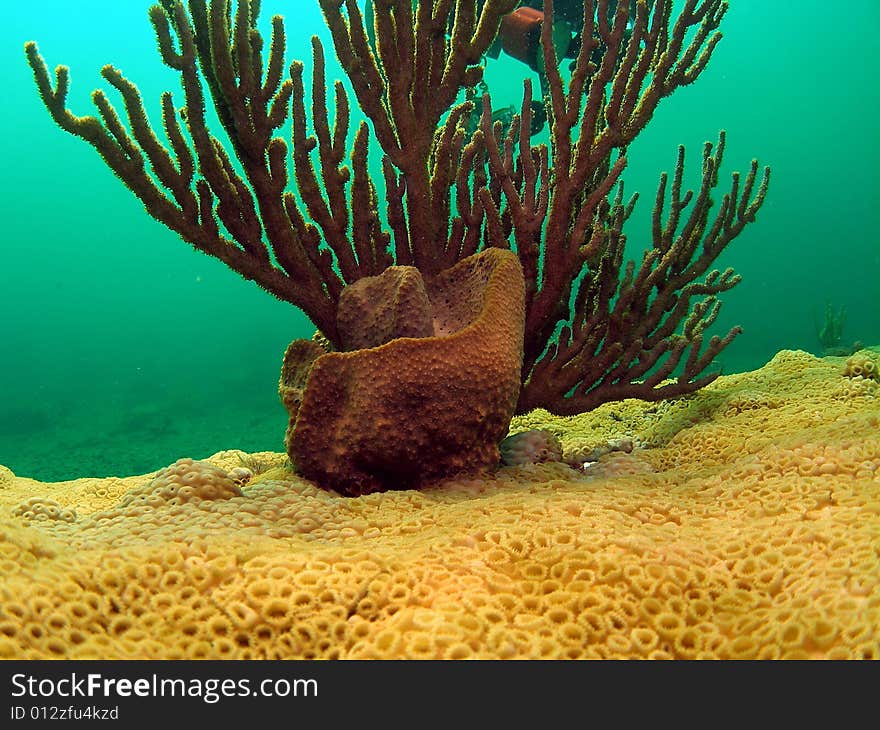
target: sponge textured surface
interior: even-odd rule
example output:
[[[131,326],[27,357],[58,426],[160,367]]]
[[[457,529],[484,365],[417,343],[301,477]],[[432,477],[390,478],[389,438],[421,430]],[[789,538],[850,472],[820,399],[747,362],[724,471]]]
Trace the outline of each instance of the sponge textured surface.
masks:
[[[544,429],[558,436],[565,454],[579,454],[621,438],[633,439],[633,450],[608,452],[578,471],[561,462],[524,464],[418,491],[399,490],[349,499],[326,492],[287,471],[283,455],[221,452],[207,461],[180,463],[158,474],[122,479],[89,479],[47,485],[0,471],[0,656],[24,658],[297,658],[594,658],[879,658],[880,584],[880,384],[870,378],[843,376],[844,358],[817,359],[803,352],[782,352],[760,371],[721,378],[703,392],[665,404],[619,403],[567,420],[536,412],[515,420],[513,431]],[[240,490],[227,474],[243,461],[261,466]],[[180,499],[183,471],[192,475],[199,498]]]
[[[519,393],[523,343],[524,285],[519,259],[510,251],[492,248],[467,258],[432,279],[423,282],[417,270],[399,266],[356,283],[340,308],[340,332],[348,332],[352,323],[363,319],[366,349],[327,353],[314,360],[308,370],[304,389],[298,401],[303,366],[289,362],[296,349],[289,348],[279,388],[283,403],[293,403],[285,445],[298,472],[328,488],[352,495],[394,488],[404,488],[497,464],[499,442],[504,438]],[[432,336],[400,336],[403,323],[426,322],[432,323]],[[288,383],[284,373],[297,373],[296,382]],[[397,338],[377,345],[379,339],[393,334]]]

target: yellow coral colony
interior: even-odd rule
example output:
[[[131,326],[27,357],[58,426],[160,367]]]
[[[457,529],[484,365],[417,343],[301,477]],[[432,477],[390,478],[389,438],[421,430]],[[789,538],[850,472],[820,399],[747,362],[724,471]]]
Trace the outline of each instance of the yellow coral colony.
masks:
[[[643,657],[658,658],[877,658],[880,617],[880,384],[869,377],[844,375],[844,360],[785,350],[757,372],[727,376],[694,395],[661,405],[628,401],[565,420],[535,412],[515,420],[513,431],[543,428],[559,436],[568,459],[616,438],[633,438],[631,453],[610,452],[579,472],[561,463],[510,466],[482,479],[468,479],[428,489],[342,499],[288,473],[281,455],[259,455],[264,469],[244,480],[240,452],[221,452],[206,462],[182,460],[153,476],[43,484],[0,469],[0,656],[23,658],[392,658],[541,658]]]

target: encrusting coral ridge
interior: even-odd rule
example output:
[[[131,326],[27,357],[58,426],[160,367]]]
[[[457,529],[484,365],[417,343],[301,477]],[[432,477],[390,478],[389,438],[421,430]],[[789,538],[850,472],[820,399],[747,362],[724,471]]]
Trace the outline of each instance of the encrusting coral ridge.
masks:
[[[0,471],[0,656],[20,658],[778,658],[880,658],[876,628],[880,621],[880,383],[868,377],[843,375],[844,360],[785,350],[758,371],[722,377],[698,393],[661,404],[628,400],[567,419],[537,411],[514,418],[511,432],[543,431],[546,444],[555,436],[567,461],[596,449],[597,460],[576,469],[562,461],[525,463],[415,491],[398,490],[346,499],[291,473],[283,455],[222,452],[205,461],[182,460],[151,475],[45,484]],[[606,447],[628,439],[632,449]]]

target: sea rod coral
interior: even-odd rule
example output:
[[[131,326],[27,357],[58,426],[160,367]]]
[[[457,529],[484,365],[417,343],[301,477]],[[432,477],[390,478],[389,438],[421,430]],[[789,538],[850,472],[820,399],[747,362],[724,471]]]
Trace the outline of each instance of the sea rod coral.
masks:
[[[373,46],[356,0],[319,0],[338,57],[364,116],[352,134],[349,95],[341,81],[334,84],[332,124],[322,44],[314,37],[311,106],[307,111],[303,63],[294,61],[285,75],[285,31],[282,17],[272,17],[268,48],[258,27],[259,0],[163,0],[148,10],[163,63],[180,74],[184,105],[176,106],[170,91],[162,95],[162,140],[146,112],[137,86],[114,66],[104,66],[102,76],[121,96],[128,127],[104,91],[92,93],[99,116],[75,116],[66,106],[70,71],[59,65],[53,81],[35,42],[25,48],[42,99],[58,126],[90,143],[151,214],[194,246],[308,314],[330,347],[300,363],[285,362],[285,373],[297,372],[300,398],[282,378],[281,391],[290,413],[287,450],[304,475],[349,493],[419,483],[421,464],[432,464],[432,477],[494,464],[511,415],[538,407],[569,415],[626,397],[654,400],[692,392],[715,379],[708,366],[740,330],[703,341],[720,308],[716,295],[738,284],[738,274],[710,268],[721,251],[754,219],[766,195],[769,170],[759,179],[757,161],[715,201],[725,137],[704,147],[699,190],[682,192],[684,151],[680,148],[672,181],[662,174],[655,201],[650,246],[639,262],[624,262],[625,224],[637,199],[624,200],[622,180],[627,148],[648,123],[661,99],[696,80],[711,59],[727,4],[721,0],[685,0],[674,18],[672,0],[639,0],[634,4],[585,0],[581,46],[570,77],[561,75],[552,39],[553,1],[543,2],[542,50],[551,146],[531,144],[532,89],[525,81],[521,112],[507,128],[493,123],[487,96],[476,132],[467,131],[474,104],[461,95],[480,86],[483,58],[517,0],[375,0]],[[402,374],[399,391],[410,395],[386,412],[386,433],[407,425],[407,437],[424,447],[402,472],[388,473],[387,464],[368,456],[382,449],[363,432],[336,443],[324,460],[307,459],[296,432],[318,385],[310,376],[350,361],[337,355],[359,350],[380,350],[373,367]],[[502,331],[514,332],[485,351],[478,337],[465,337],[489,305],[492,276],[475,276],[470,308],[441,323],[445,302],[433,300],[450,271],[483,270],[486,251],[518,269]],[[424,284],[381,286],[364,320],[393,322],[382,338],[346,338],[342,315],[347,292],[373,277]],[[454,349],[436,387],[447,392],[444,434],[418,395],[430,362],[418,359],[438,350],[409,342],[457,337],[471,349]],[[345,423],[357,423],[349,393],[371,389],[381,373],[367,366],[329,398]],[[480,360],[491,363],[504,386],[486,392],[465,375]],[[374,179],[367,162],[373,138],[382,149],[382,179]],[[205,108],[209,97],[230,145],[210,130]],[[357,475],[331,473],[344,453]],[[338,421],[307,423],[328,439]],[[474,424],[465,440],[448,431],[459,423]],[[290,119],[290,143],[279,134]],[[520,375],[508,378],[511,361]]]

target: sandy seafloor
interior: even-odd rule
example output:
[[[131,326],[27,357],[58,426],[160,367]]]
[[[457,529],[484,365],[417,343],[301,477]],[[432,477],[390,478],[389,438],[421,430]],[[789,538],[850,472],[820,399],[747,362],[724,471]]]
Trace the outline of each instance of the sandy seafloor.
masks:
[[[547,428],[559,437],[569,460],[615,438],[633,439],[633,452],[611,452],[580,471],[560,462],[507,467],[482,476],[455,479],[418,491],[394,491],[348,499],[323,490],[291,473],[284,454],[231,451],[142,476],[43,483],[0,469],[0,658],[880,658],[880,603],[880,382],[846,370],[846,358],[819,358],[801,351],[782,351],[760,370],[722,377],[698,394],[662,403],[618,402],[574,418],[556,418],[539,411],[514,420],[511,432]],[[877,350],[860,355],[876,362]]]

